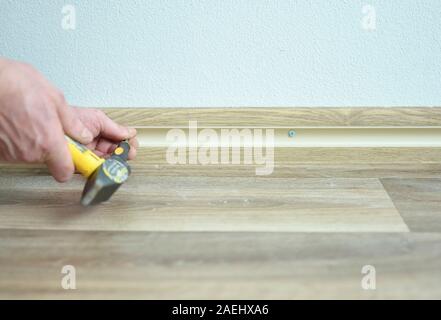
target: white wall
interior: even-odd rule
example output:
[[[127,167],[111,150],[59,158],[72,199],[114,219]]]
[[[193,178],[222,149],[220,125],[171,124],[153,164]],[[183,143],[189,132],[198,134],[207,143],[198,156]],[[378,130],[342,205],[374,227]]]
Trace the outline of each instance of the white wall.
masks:
[[[198,1],[180,0],[87,0],[50,1],[44,0],[0,0],[0,55],[28,61],[35,65],[65,93],[70,103],[89,106],[290,106],[294,105],[351,106],[381,105],[390,106],[411,105],[422,106],[441,105],[441,0],[330,1],[326,0],[223,0]],[[61,10],[68,4],[73,5],[76,15],[76,30],[63,30],[62,19],[70,14]],[[376,26],[366,23],[366,17],[373,18],[376,13]],[[367,3],[371,6],[363,14],[363,8]]]

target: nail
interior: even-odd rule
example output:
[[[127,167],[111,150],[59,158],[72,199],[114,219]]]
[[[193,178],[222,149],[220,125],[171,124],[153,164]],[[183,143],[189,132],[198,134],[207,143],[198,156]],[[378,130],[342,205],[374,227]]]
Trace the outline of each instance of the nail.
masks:
[[[129,128],[129,138],[131,138],[135,136],[136,136],[137,132],[135,128]]]
[[[81,136],[84,142],[86,143],[90,143],[93,139],[94,138],[91,132],[86,128],[85,127],[82,131]]]

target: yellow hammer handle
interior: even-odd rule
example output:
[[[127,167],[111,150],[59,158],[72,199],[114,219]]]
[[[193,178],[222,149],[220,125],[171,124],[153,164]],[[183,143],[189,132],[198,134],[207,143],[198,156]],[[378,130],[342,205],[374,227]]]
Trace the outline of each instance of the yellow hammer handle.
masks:
[[[81,173],[84,177],[88,178],[105,160],[99,157],[86,147],[83,145],[66,136],[66,139],[68,143],[68,147],[72,157],[75,166],[77,171]]]

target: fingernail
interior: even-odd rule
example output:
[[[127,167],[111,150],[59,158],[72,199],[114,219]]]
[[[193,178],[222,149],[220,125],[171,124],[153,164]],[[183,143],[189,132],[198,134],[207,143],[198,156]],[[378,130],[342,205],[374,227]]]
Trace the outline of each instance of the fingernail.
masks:
[[[137,132],[135,128],[129,128],[129,137],[133,137],[135,136]]]
[[[58,182],[63,183],[68,181],[72,178],[73,174],[74,173],[68,172],[63,172],[63,173],[56,177],[55,178]]]
[[[93,136],[91,132],[86,128],[85,127],[82,131],[81,136],[84,141],[87,141],[87,143],[92,141],[93,140]]]

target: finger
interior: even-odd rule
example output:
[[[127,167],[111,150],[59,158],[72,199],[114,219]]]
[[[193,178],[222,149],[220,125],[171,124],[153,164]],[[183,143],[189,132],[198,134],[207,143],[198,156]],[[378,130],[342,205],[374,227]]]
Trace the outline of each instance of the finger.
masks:
[[[117,147],[117,144],[114,142],[104,138],[101,138],[97,143],[95,150],[100,152],[104,154],[110,155]]]
[[[104,138],[101,138],[96,145],[95,152],[100,156],[106,155],[107,156],[112,154],[116,148],[117,148],[118,144],[114,142]],[[138,144],[137,138],[133,138],[129,140],[130,148],[128,156],[128,160],[133,160],[136,156]]]
[[[74,111],[76,110],[69,106],[65,103],[64,98],[60,98],[63,100],[59,102],[57,111],[64,131],[67,135],[81,143],[86,144],[90,143],[94,138],[92,134],[88,128],[86,128],[80,119]]]
[[[133,128],[129,128],[118,124],[112,120],[103,112],[98,112],[98,118],[101,125],[101,136],[108,139],[115,141],[120,141],[132,138],[136,136],[136,130]]]
[[[128,160],[134,160],[136,156],[137,152],[137,147],[138,149],[139,145],[138,141],[135,136],[134,138],[129,139],[130,149],[128,155]]]
[[[93,141],[88,144],[86,144],[86,147],[91,150],[95,150],[96,148],[97,143],[98,143],[99,138],[95,138]]]
[[[136,137],[132,137],[134,138],[129,139],[129,143],[131,146],[132,147],[136,149],[140,148],[139,147],[139,143]]]
[[[94,150],[94,153],[98,156],[105,159],[109,158],[109,155],[98,150]]]
[[[96,149],[96,150],[101,152],[107,155],[111,155],[117,147],[119,145],[111,141],[105,139],[101,139],[98,143]],[[128,156],[128,160],[132,160],[136,157],[137,151],[138,141],[135,139],[137,138],[133,138],[129,140],[130,149],[129,150]]]
[[[64,135],[60,126],[59,130],[54,134],[52,139],[51,144],[48,149],[49,150],[45,158],[45,162],[50,172],[55,179],[59,182],[64,182],[69,180],[72,176],[74,172],[74,166]]]

